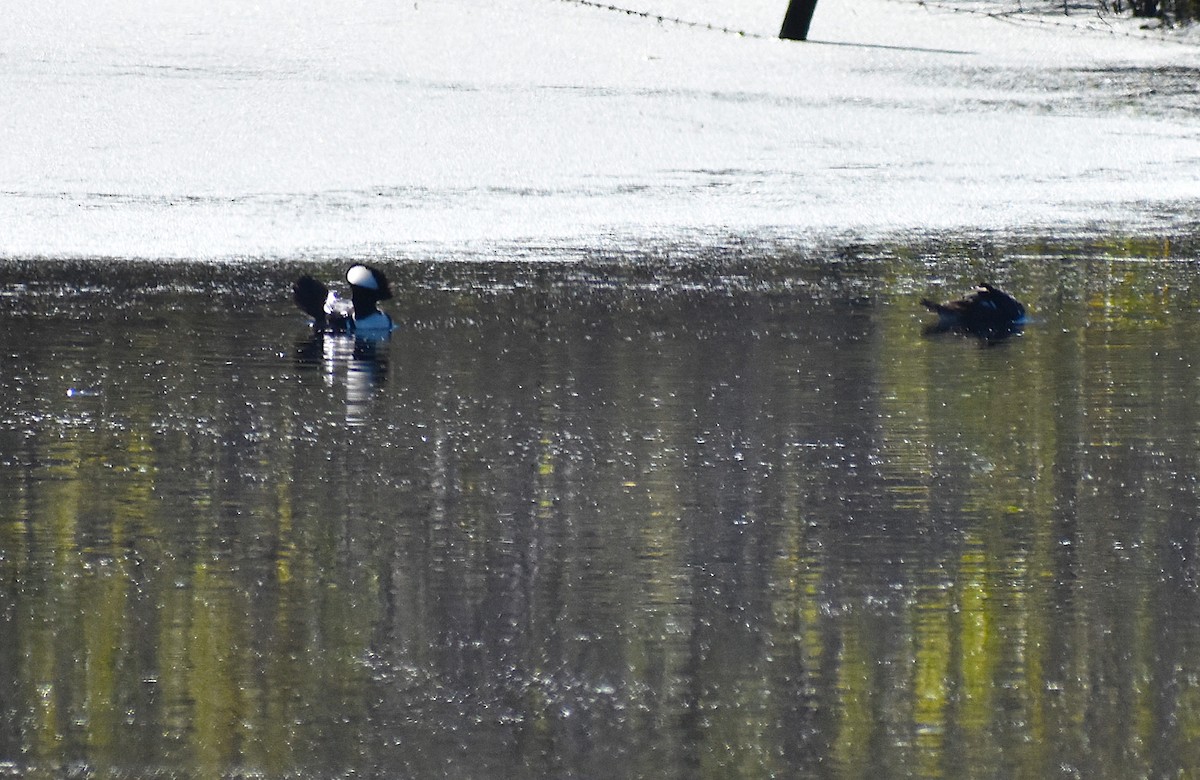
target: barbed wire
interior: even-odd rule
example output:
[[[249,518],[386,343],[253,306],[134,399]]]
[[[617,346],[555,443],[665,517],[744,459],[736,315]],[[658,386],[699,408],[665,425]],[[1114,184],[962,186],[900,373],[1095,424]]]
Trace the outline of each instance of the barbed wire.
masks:
[[[1200,46],[1200,41],[1182,40],[1165,36],[1117,29],[1097,12],[1096,19],[1103,27],[1071,21],[1054,19],[1019,8],[1011,10],[985,10],[937,0],[890,0],[905,5],[912,5],[955,13],[981,16],[1013,24],[1038,24],[1089,33],[1104,34],[1141,40],[1161,42],[1194,47]],[[658,23],[694,29],[701,29],[744,38],[763,40],[776,40],[777,36],[716,24],[702,22],[625,7],[596,0],[559,0],[570,4],[640,18]]]
[[[755,39],[773,39],[777,36],[761,34],[741,29],[684,19],[677,17],[623,7],[594,0],[560,0],[567,3],[585,7],[628,15],[654,21],[660,24],[666,24],[697,29],[702,29],[724,34],[735,35],[739,37]]]

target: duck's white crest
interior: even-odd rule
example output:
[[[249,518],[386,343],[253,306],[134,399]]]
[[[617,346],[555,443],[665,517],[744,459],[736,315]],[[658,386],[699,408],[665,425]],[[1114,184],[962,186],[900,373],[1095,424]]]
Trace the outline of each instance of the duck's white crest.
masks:
[[[355,265],[348,270],[346,277],[349,284],[360,287],[373,290],[379,289],[379,283],[374,274],[366,266],[360,265]]]

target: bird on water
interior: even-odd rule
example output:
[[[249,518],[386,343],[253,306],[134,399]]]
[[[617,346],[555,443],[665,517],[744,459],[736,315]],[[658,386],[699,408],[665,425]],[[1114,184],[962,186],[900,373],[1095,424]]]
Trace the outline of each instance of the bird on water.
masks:
[[[988,283],[982,283],[964,298],[940,304],[923,297],[920,304],[938,314],[938,322],[926,328],[926,333],[939,333],[954,330],[989,339],[1003,338],[1018,332],[1027,320],[1024,306],[1008,293]]]
[[[349,267],[345,278],[350,287],[350,300],[345,300],[321,282],[309,275],[302,276],[292,285],[293,300],[300,309],[312,317],[314,329],[319,332],[345,334],[377,334],[390,332],[394,326],[392,319],[387,313],[378,309],[377,304],[392,297],[388,282],[384,274],[376,268],[361,263]]]

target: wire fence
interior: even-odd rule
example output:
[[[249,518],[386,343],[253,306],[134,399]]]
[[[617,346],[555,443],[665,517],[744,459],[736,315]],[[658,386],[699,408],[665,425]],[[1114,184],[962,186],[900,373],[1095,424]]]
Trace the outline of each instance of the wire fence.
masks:
[[[626,5],[620,5],[592,0],[561,0],[576,5],[616,13],[668,25],[704,29],[717,32],[751,38],[766,38],[775,36],[740,28],[682,18],[650,10],[633,8]]]
[[[1193,24],[1200,9],[1200,0],[892,0],[945,12],[979,15],[1017,24],[1069,27],[1102,34],[1153,39],[1196,45],[1200,39],[1200,24]],[[767,5],[762,3],[742,5],[732,20],[720,21],[697,17],[695,12],[668,0],[560,0],[585,8],[622,15],[657,24],[706,30],[753,39],[777,38],[788,0],[778,0]],[[736,24],[736,18],[752,8],[755,12],[747,24]],[[1190,35],[1174,36],[1163,34],[1185,28]]]

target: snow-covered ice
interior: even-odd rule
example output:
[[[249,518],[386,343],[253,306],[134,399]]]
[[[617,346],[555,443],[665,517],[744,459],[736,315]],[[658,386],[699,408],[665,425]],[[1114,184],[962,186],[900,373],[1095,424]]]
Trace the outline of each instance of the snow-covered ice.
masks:
[[[0,255],[216,258],[436,253],[723,236],[770,236],[799,241],[832,234],[868,237],[934,231],[1172,231],[1193,229],[1200,206],[1200,131],[1193,88],[1200,64],[1196,40],[1141,32],[1130,23],[1107,35],[1066,16],[1040,25],[896,0],[820,0],[807,44],[774,39],[787,1],[637,0],[616,5],[668,17],[662,22],[567,0],[348,0],[340,3],[210,0],[170,3],[100,1],[10,4],[0,35]],[[670,19],[727,27],[743,34],[678,23]]]

